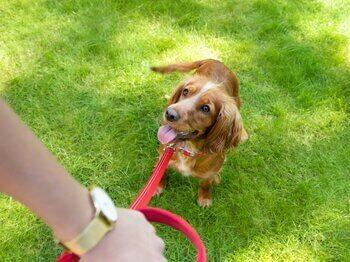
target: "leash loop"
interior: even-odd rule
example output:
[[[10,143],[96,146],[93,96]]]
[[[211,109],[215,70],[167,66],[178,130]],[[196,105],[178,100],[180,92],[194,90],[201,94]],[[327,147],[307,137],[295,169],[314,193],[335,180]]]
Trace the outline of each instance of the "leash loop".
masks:
[[[148,221],[167,225],[181,232],[190,240],[197,250],[197,262],[206,262],[207,260],[205,247],[200,237],[194,228],[182,218],[168,211],[158,208],[149,207],[147,206],[155,193],[156,189],[168,166],[169,162],[175,151],[174,145],[169,145],[165,150],[155,167],[150,178],[131,205],[130,208],[142,212]],[[78,256],[69,252],[64,252],[57,258],[56,262],[78,262],[79,258]]]

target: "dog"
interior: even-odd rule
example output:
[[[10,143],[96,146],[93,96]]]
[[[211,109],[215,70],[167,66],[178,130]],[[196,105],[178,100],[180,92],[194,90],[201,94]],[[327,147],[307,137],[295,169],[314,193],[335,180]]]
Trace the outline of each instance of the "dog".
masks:
[[[219,184],[220,180],[219,173],[224,162],[227,149],[235,147],[249,138],[244,126],[240,112],[241,100],[239,96],[239,86],[237,77],[221,61],[210,59],[186,63],[172,64],[166,66],[150,67],[155,72],[166,74],[177,72],[185,73],[195,70],[193,75],[182,82],[178,85],[169,100],[161,126],[158,131],[158,138],[161,144],[159,150],[160,156],[168,144],[172,144],[175,148],[175,153],[169,163],[170,167],[185,176],[190,176],[201,179],[197,202],[202,207],[209,207],[212,203],[211,188],[213,184]],[[164,176],[157,189],[157,194],[162,193],[165,187],[166,176]]]

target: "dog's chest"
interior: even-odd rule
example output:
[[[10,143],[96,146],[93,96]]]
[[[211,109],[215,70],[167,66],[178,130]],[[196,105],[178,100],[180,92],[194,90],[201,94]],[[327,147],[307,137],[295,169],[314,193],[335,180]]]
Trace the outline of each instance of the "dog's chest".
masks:
[[[170,161],[169,166],[176,171],[187,177],[190,176],[198,178],[206,177],[205,176],[212,173],[212,169],[217,169],[215,167],[216,163],[220,163],[220,167],[222,164],[221,158],[219,161],[216,161],[216,157],[213,158],[211,155],[204,154],[202,151],[203,145],[200,143],[194,143],[190,141],[186,141],[177,145],[175,153]]]
[[[196,162],[196,158],[184,154],[184,152],[180,150],[178,150],[170,163],[171,167],[180,173],[184,176],[193,176],[194,174],[194,169]],[[198,151],[196,147],[195,147],[190,143],[185,144],[187,145],[183,145],[185,148],[191,152],[196,152]]]
[[[177,153],[178,155],[177,161],[174,161],[173,165],[175,169],[184,176],[191,176],[192,174],[194,164],[194,160],[193,160],[189,157],[186,156],[181,153]]]

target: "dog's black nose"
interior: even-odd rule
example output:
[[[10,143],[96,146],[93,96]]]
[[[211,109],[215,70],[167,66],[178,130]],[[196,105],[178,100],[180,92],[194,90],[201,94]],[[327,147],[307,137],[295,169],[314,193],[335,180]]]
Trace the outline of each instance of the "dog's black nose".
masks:
[[[166,111],[165,115],[167,120],[171,122],[173,122],[179,120],[180,116],[175,109],[170,108],[169,107]]]

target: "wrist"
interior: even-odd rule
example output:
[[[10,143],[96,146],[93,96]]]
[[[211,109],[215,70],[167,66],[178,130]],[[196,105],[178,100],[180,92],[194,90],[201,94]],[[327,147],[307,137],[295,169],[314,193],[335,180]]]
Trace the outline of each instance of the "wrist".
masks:
[[[78,255],[82,255],[88,252],[101,242],[105,237],[114,227],[117,221],[118,217],[117,210],[112,200],[104,190],[98,187],[92,187],[87,195],[94,208],[94,215],[86,226],[86,223],[79,220],[83,218],[88,218],[88,216],[82,217],[83,216],[78,217],[78,223],[73,223],[69,228],[71,232],[75,232],[73,237],[67,240],[67,238],[63,238],[58,236],[58,239],[65,248]]]
[[[62,242],[68,241],[74,238],[82,232],[90,222],[93,218],[95,213],[95,209],[93,205],[88,191],[86,188],[81,187],[75,195],[75,197],[70,198],[65,205],[65,209],[64,214],[60,215],[61,219],[56,221],[51,227],[53,231],[56,238]]]

